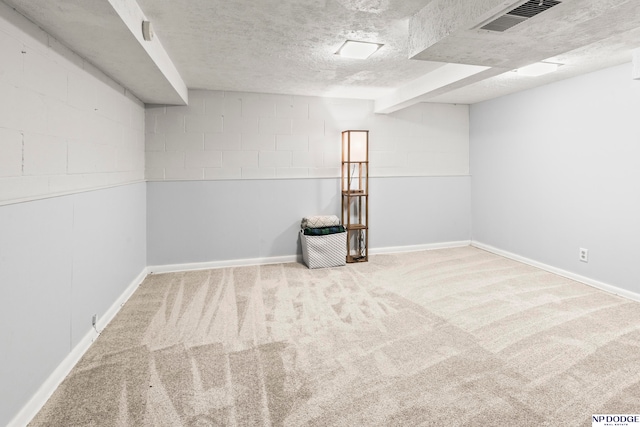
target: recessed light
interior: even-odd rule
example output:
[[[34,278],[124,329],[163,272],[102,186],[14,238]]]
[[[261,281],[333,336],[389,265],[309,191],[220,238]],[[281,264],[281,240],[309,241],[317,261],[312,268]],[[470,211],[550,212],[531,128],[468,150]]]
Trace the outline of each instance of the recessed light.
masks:
[[[560,64],[555,63],[541,62],[536,63],[523,67],[519,68],[515,70],[519,75],[525,76],[529,76],[533,77],[538,76],[557,71]]]
[[[347,40],[340,48],[335,54],[339,55],[343,57],[361,59],[366,59],[383,46],[383,44],[380,44],[368,42],[358,42],[360,41]]]

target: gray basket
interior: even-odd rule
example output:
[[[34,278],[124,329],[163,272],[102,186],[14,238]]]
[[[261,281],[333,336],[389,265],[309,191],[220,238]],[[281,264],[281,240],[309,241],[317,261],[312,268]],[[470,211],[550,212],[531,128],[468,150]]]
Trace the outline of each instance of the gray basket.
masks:
[[[301,230],[301,239],[303,259],[304,263],[311,269],[317,268],[341,266],[346,265],[346,232],[342,232],[328,235],[314,236],[305,235]]]

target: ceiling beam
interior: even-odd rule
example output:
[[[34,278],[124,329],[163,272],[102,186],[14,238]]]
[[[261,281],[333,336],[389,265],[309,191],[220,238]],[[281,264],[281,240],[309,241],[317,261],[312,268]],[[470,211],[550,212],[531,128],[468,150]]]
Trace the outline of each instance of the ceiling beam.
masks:
[[[439,90],[466,79],[472,76],[476,76],[486,71],[489,67],[458,64],[446,64],[433,71],[394,90],[391,94],[375,100],[374,112],[382,114],[388,114],[424,101],[425,96],[431,93],[440,94]],[[500,73],[505,72],[501,70]]]
[[[461,31],[469,30],[482,24],[508,9],[516,7],[526,2],[526,0],[433,0],[410,19],[409,26],[409,58],[428,60],[428,49],[443,40]]]
[[[182,100],[183,104],[188,104],[188,89],[179,73],[168,54],[157,37],[152,37],[151,40],[145,40],[142,31],[142,22],[148,20],[139,5],[135,0],[109,0],[109,2],[120,18],[140,45],[172,88],[178,98],[173,100]]]
[[[173,62],[157,37],[145,42],[142,32],[142,22],[148,20],[136,0],[74,0],[54,1],[2,0],[36,24],[46,32],[71,49],[84,60],[124,87],[144,103],[151,104],[185,105],[188,101],[188,92],[187,87]]]

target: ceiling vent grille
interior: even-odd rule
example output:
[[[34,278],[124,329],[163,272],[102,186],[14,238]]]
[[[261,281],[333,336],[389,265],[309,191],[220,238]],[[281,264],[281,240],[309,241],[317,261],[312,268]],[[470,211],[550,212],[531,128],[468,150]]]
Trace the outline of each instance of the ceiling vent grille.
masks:
[[[561,3],[560,1],[552,0],[530,0],[518,7],[481,26],[480,29],[499,32],[503,32],[522,22],[547,10]]]

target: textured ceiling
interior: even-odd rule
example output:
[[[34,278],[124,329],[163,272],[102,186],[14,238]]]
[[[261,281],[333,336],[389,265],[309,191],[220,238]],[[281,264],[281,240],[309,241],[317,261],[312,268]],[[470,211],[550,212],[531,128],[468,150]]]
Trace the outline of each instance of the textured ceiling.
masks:
[[[473,103],[631,60],[631,51],[640,47],[640,0],[568,0],[502,33],[495,33],[476,29],[482,22],[525,2],[516,0],[142,0],[62,0],[55,1],[3,0],[130,89],[147,103],[182,103],[182,88],[224,90],[375,99],[378,111],[389,112],[419,101]],[[346,39],[384,43],[384,47],[367,60],[346,59],[333,54]],[[511,69],[542,60],[564,63],[558,72],[537,78],[526,78],[513,73]],[[141,39],[138,25],[145,18],[151,21],[156,35],[153,48]]]
[[[309,0],[211,1],[173,0],[168,8],[166,2],[155,0],[138,0],[141,7],[156,26],[157,32],[170,56],[174,59],[187,85],[191,88],[208,88],[296,94],[348,96],[374,98],[390,87],[408,82],[442,65],[428,62],[407,60],[408,18],[425,6],[425,0],[353,0],[327,1]],[[342,58],[334,54],[346,39],[384,43],[384,47],[367,61]]]

